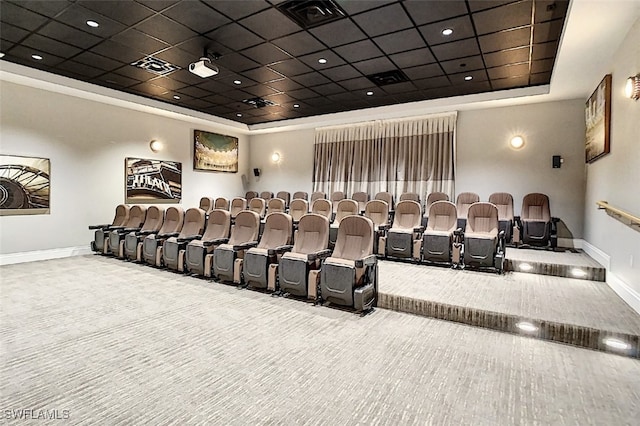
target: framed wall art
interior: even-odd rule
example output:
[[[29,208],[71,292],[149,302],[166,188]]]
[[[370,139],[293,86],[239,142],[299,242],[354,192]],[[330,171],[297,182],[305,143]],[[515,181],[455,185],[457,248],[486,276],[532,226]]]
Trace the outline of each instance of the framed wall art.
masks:
[[[45,158],[21,156],[0,155],[0,216],[11,215],[50,214],[50,160]]]
[[[238,138],[199,130],[194,130],[194,169],[199,170],[225,172],[230,172],[234,173],[238,172]]]
[[[182,166],[180,162],[134,158],[125,158],[126,203],[179,203],[181,199],[182,187]]]
[[[611,85],[612,77],[609,73],[603,79],[586,103],[585,113],[586,127],[586,143],[585,148],[586,162],[590,163],[610,152],[610,131],[611,109]]]

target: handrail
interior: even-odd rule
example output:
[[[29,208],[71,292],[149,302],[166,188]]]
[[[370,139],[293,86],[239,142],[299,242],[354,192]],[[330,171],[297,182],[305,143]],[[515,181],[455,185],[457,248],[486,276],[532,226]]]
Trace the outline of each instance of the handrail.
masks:
[[[637,217],[627,212],[614,207],[610,205],[605,201],[597,201],[596,203],[599,209],[604,210],[611,216],[622,222],[636,230],[640,231],[640,218]]]

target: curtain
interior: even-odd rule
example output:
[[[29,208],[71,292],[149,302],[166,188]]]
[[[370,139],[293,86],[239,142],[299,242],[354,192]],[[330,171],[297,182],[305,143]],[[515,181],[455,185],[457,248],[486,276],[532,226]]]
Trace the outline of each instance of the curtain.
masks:
[[[457,113],[451,113],[446,115],[408,120],[384,120],[346,126],[321,128],[316,130],[314,148],[314,173],[313,190],[326,192],[343,191],[349,196],[355,192],[362,191],[369,193],[372,197],[379,192],[391,192],[397,200],[403,192],[416,192],[424,202],[427,194],[437,191],[446,193],[453,201],[455,193],[455,130]]]

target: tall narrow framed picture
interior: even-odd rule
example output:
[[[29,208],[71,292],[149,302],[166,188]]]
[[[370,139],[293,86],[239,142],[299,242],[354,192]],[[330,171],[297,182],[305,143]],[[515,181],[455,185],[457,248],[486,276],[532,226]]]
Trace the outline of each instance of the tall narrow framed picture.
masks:
[[[126,203],[179,203],[181,199],[182,186],[181,182],[182,174],[182,166],[180,162],[134,158],[125,158]]]
[[[50,214],[50,160],[46,158],[19,156],[0,155],[0,216],[17,215]]]
[[[194,169],[199,170],[225,172],[229,172],[234,173],[238,172],[238,138],[199,130],[194,130]]]
[[[585,148],[586,162],[590,163],[610,152],[610,131],[611,109],[611,87],[612,77],[609,73],[603,79],[586,103],[585,113],[586,127],[586,143]]]

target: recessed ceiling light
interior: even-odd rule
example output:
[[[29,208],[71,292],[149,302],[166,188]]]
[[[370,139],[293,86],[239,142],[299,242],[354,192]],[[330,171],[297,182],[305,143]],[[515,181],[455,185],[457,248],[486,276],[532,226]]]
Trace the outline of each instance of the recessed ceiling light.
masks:
[[[299,104],[295,104],[294,103],[293,108],[298,108],[301,106]]]
[[[0,52],[0,58],[4,57],[6,55],[4,53]]]
[[[241,113],[237,113],[236,116],[238,117],[242,117],[242,114]]]
[[[449,28],[447,28],[442,30],[442,35],[448,36],[452,34],[453,33],[453,29]]]
[[[611,348],[621,350],[626,350],[630,348],[630,344],[627,343],[621,340],[613,338],[605,338],[603,341],[605,345]]]
[[[515,136],[511,139],[510,143],[511,147],[515,149],[519,149],[523,147],[524,145],[524,140],[522,136]],[[522,265],[524,265],[523,263],[520,268],[522,269]],[[532,268],[529,264],[530,269]]]
[[[373,91],[369,91],[367,92],[366,93],[367,96],[371,96],[375,93]]]
[[[99,23],[95,21],[91,20],[87,20],[86,23],[89,26],[93,28],[95,28],[99,27]]]
[[[41,60],[44,58],[41,56],[36,54],[32,54],[31,57],[35,60]]]
[[[528,263],[522,263],[517,267],[522,271],[531,271],[533,268],[533,266]]]
[[[469,75],[467,76],[465,76],[464,79],[465,81],[469,81],[473,79],[473,77]]]
[[[174,94],[173,99],[177,100],[181,99],[181,97],[177,95],[175,95]]]
[[[320,58],[319,60],[318,58],[318,62],[321,64],[325,64],[327,63],[327,59],[323,58]]]
[[[234,81],[233,83],[237,85],[240,85],[241,83],[241,81],[239,80],[234,80]]]
[[[516,323],[516,327],[521,330],[525,332],[531,333],[537,331],[538,327],[533,324],[529,322],[523,321]]]

